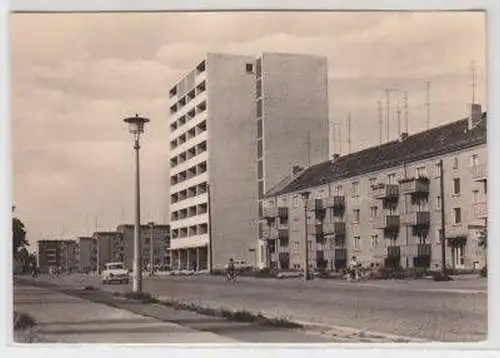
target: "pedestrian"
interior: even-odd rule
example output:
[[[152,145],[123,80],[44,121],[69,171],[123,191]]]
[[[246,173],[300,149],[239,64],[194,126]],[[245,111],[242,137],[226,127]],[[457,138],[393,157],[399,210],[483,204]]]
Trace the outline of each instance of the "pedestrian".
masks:
[[[349,266],[351,273],[352,277],[357,281],[359,280],[359,267],[360,265],[358,261],[356,256],[352,256],[352,258]]]

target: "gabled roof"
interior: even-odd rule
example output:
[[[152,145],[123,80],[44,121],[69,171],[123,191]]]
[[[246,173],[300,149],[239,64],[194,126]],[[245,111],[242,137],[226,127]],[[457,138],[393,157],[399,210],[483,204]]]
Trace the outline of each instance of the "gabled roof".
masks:
[[[437,127],[409,136],[403,140],[397,140],[363,150],[340,157],[334,161],[323,162],[307,169],[300,176],[280,190],[268,193],[266,197],[275,196],[297,191],[372,172],[441,155],[478,145],[486,144],[486,113],[483,113],[482,118],[474,128],[468,130],[468,119],[464,119]]]

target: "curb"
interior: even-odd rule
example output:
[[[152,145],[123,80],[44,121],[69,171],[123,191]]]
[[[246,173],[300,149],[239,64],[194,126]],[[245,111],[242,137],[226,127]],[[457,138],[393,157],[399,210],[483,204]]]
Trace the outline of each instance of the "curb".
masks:
[[[301,321],[293,321],[300,324],[305,328],[303,329],[318,330],[325,334],[329,332],[333,333],[332,331],[340,333],[340,334],[357,336],[362,338],[383,340],[384,343],[387,343],[387,340],[397,343],[428,343],[432,341],[408,336],[396,335],[385,333],[372,331],[356,328],[343,326],[320,324],[315,322]]]

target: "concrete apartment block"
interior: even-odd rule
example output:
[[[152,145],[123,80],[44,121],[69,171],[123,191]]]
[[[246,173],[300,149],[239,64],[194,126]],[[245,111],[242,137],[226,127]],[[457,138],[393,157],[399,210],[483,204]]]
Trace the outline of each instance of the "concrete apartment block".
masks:
[[[77,263],[79,272],[90,272],[96,270],[97,256],[97,252],[96,241],[91,237],[80,237],[76,239],[77,245]]]
[[[328,109],[326,91],[326,59],[307,56],[264,54],[259,60],[253,57],[221,54],[210,54],[170,90],[170,199],[172,263],[175,269],[208,269],[210,243],[214,268],[221,268],[232,258],[256,265],[256,238],[260,238],[259,227],[259,200],[267,186],[274,186],[294,164],[305,165],[310,157],[310,162],[326,160],[328,156]],[[296,137],[305,130],[310,132],[311,155],[296,159],[298,151]],[[280,74],[284,67],[291,72],[288,77]],[[303,144],[308,141],[300,134]],[[281,141],[280,145],[275,145],[274,141]],[[314,145],[312,137],[318,139]]]
[[[153,239],[153,254],[154,266],[170,266],[170,253],[169,249],[170,241],[170,225],[160,225],[156,224],[152,229],[146,225],[141,225],[142,264],[144,268],[147,268],[150,262],[150,244],[151,236]],[[123,261],[128,269],[133,269],[134,247],[134,225],[123,224],[118,226],[116,231],[121,235],[121,239],[118,245],[113,246],[113,255]]]
[[[299,269],[303,267],[306,223],[304,205],[307,204],[307,223],[309,247],[309,263],[314,268],[344,268],[351,256],[355,256],[366,265],[371,264],[387,265],[391,260],[403,267],[424,266],[433,269],[441,268],[441,196],[444,196],[446,253],[448,267],[456,268],[478,268],[484,265],[484,252],[478,245],[478,232],[487,223],[487,171],[486,116],[479,111],[475,117],[461,120],[409,136],[403,135],[401,139],[344,156],[337,156],[331,161],[311,167],[284,188],[267,196],[264,202],[264,215],[270,225],[265,231],[270,243],[269,254],[266,258],[273,266],[285,269]],[[439,164],[442,159],[444,174],[444,193],[440,188],[440,169]],[[310,192],[310,199],[304,204],[301,193]]]

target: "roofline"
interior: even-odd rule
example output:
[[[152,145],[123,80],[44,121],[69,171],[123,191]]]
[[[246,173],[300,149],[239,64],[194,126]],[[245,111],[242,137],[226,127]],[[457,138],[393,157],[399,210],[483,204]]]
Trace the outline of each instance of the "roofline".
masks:
[[[364,175],[406,163],[410,163],[462,150],[481,145],[487,144],[487,134],[475,138],[451,144],[446,147],[439,150],[435,150],[431,149],[427,151],[414,156],[410,156],[396,160],[378,162],[372,166],[354,173],[350,173],[346,175],[341,175],[333,180],[329,180],[313,185],[290,189],[285,188],[281,191],[269,196],[265,196],[264,198],[269,198],[276,197],[294,192],[327,184],[337,181]],[[349,156],[353,157],[362,152],[395,143],[399,140],[395,140],[379,145],[369,147],[359,151],[342,156],[339,158],[344,158]],[[415,133],[408,137],[406,140],[411,137],[425,132],[435,130],[460,122],[464,122],[468,121],[468,118],[463,118],[457,121],[448,123],[423,131]],[[330,161],[325,161],[308,168],[304,171],[300,175],[287,185],[287,187],[291,186],[295,181],[300,180],[301,175],[308,171],[319,166],[324,165]],[[483,112],[482,116],[484,120],[487,120],[486,115],[487,112]]]

